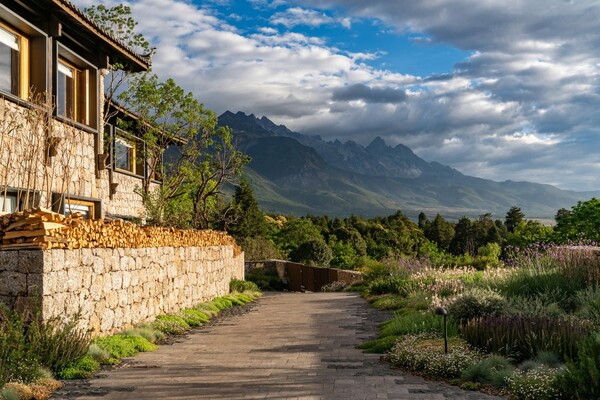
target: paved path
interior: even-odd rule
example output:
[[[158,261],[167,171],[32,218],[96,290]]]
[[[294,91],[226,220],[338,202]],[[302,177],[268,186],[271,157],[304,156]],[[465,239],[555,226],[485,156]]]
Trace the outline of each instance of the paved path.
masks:
[[[196,331],[179,343],[163,346],[158,351],[140,354],[121,367],[104,373],[90,381],[91,386],[88,395],[68,398],[93,399],[319,399],[325,400],[420,399],[499,399],[476,392],[466,392],[454,387],[424,380],[390,368],[379,361],[379,355],[367,355],[353,347],[358,344],[377,335],[377,323],[382,317],[382,313],[372,309],[357,295],[350,293],[272,293],[264,296],[251,312],[225,319],[217,325]]]

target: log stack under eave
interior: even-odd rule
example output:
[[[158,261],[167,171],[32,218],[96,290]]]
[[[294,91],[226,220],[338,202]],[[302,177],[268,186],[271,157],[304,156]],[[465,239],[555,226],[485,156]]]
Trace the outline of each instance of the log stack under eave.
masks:
[[[201,247],[231,245],[234,249],[234,254],[238,255],[241,251],[234,239],[225,232],[209,230],[183,230],[179,229],[149,226],[141,226],[121,220],[84,220],[78,212],[68,216],[61,215],[45,209],[39,208],[34,210],[7,214],[0,216],[0,250],[22,249],[87,248],[113,248],[174,247]]]

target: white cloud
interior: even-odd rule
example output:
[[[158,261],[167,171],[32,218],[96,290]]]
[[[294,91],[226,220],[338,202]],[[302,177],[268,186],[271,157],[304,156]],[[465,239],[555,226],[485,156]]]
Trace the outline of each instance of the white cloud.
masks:
[[[159,49],[154,59],[154,69],[162,78],[173,77],[209,107],[220,113],[228,109],[264,115],[295,130],[322,135],[326,138],[352,139],[365,144],[378,134],[391,144],[404,143],[426,159],[451,165],[465,173],[500,180],[533,180],[558,184],[563,188],[600,189],[600,167],[597,154],[600,143],[600,33],[597,27],[600,3],[592,2],[569,3],[558,0],[513,2],[510,7],[503,1],[442,0],[434,2],[396,2],[384,0],[297,0],[286,12],[273,14],[271,23],[298,29],[283,33],[271,27],[261,27],[253,34],[244,33],[201,6],[182,0],[129,0],[139,28]],[[351,21],[373,17],[380,25],[373,29],[393,29],[398,32],[410,32],[434,44],[447,44],[471,51],[472,55],[446,74],[434,77],[420,77],[368,66],[363,62],[375,60],[379,54],[368,50],[352,53],[329,46],[323,38],[309,35],[299,28],[332,24],[352,27]],[[282,2],[253,0],[256,7],[280,7]],[[331,7],[331,12],[316,12],[310,7]],[[91,6],[92,0],[76,0],[78,6]],[[338,17],[340,7],[349,12]],[[113,6],[117,1],[110,0],[102,2]],[[375,101],[378,95],[387,101]]]

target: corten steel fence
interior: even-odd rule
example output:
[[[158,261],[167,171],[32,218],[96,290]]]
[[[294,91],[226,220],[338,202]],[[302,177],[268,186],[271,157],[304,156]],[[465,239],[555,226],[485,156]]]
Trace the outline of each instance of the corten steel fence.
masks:
[[[264,268],[265,272],[276,274],[287,284],[287,290],[292,291],[308,291],[315,292],[320,291],[323,286],[338,281],[350,284],[362,280],[362,273],[355,271],[342,270],[330,268],[314,267],[292,262],[280,260],[264,260],[260,261],[249,261],[245,262],[246,274],[256,268]]]

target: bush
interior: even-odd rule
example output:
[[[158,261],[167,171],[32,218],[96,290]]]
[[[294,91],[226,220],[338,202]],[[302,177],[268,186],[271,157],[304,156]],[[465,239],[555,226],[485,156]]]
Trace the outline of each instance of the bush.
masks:
[[[462,372],[461,377],[466,380],[479,383],[493,386],[497,388],[505,387],[505,379],[513,372],[514,368],[509,360],[501,356],[493,355],[484,359],[478,363],[470,366]]]
[[[111,357],[119,359],[120,358],[136,355],[139,351],[144,352],[156,350],[158,347],[142,337],[142,336],[118,334],[118,335],[96,338],[94,341],[98,346],[108,351]]]
[[[193,309],[186,309],[179,312],[177,316],[182,318],[190,327],[195,327],[200,326],[204,323],[209,321],[208,316],[200,311]]]
[[[389,277],[377,279],[371,282],[368,287],[368,293],[372,295],[393,294],[401,295],[406,297],[410,293],[416,289],[417,289],[415,282],[408,278],[402,277]]]
[[[232,301],[224,297],[220,297],[213,299],[210,303],[214,304],[214,305],[220,309],[218,310],[224,310],[232,307],[233,305]]]
[[[93,358],[88,354],[81,359],[57,372],[57,378],[69,380],[74,379],[82,379],[90,377],[92,374],[100,368],[100,364]]]
[[[562,372],[560,369],[550,368],[543,366],[526,371],[516,370],[506,378],[506,385],[511,398],[522,400],[552,400],[561,398],[561,393],[557,386],[557,382]],[[586,399],[598,398],[596,397],[582,397]]]
[[[180,317],[172,315],[158,315],[152,325],[153,328],[167,334],[181,335],[191,328],[188,323]]]
[[[579,358],[566,364],[565,372],[558,380],[558,385],[564,393],[569,394],[569,398],[584,399],[600,399],[600,333],[594,332],[579,344],[578,352]]]
[[[88,351],[87,356],[89,356],[93,359],[100,364],[107,364],[110,358],[111,357],[109,352],[105,349],[99,346],[95,343],[92,343],[89,348]]]
[[[290,257],[292,261],[303,263],[313,266],[324,267],[328,267],[333,255],[331,249],[323,239],[312,239],[301,244],[298,248],[291,252]]]
[[[250,281],[244,280],[232,279],[230,282],[229,286],[230,288],[230,292],[237,292],[242,293],[246,291],[258,291],[259,289],[256,283]]]
[[[370,304],[375,308],[379,310],[395,310],[404,307],[406,304],[406,300],[404,297],[396,295],[384,295],[377,298]]]
[[[335,281],[323,286],[321,289],[322,292],[337,292],[342,291],[348,287],[349,285],[348,283],[339,281]]]
[[[517,360],[523,360],[533,358],[541,351],[550,351],[565,359],[573,359],[577,353],[577,343],[587,336],[589,329],[589,325],[572,318],[558,318],[539,316],[516,316],[508,317],[504,316],[475,319],[461,325],[461,334],[468,343],[484,351],[496,353],[511,357]]]
[[[158,330],[153,328],[151,324],[144,323],[134,328],[123,331],[122,334],[129,335],[133,335],[140,336],[152,343],[157,343],[165,338],[165,334]]]
[[[35,313],[10,311],[0,305],[0,387],[10,380],[25,382],[31,382],[42,376],[41,367],[47,367],[53,371],[57,371],[83,357],[88,349],[90,340],[87,334],[78,328],[75,322],[77,316],[65,323],[56,317],[42,323]]]
[[[492,317],[501,315],[506,308],[506,300],[498,293],[489,289],[476,288],[472,288],[462,294],[447,306],[448,313],[458,320],[464,322],[470,319],[481,317]]]
[[[388,337],[379,338],[374,340],[368,341],[357,346],[358,349],[362,349],[366,353],[375,353],[380,354],[387,353],[393,347],[400,336],[386,336]]]
[[[389,353],[389,360],[393,366],[403,368],[413,371],[422,372],[431,377],[440,378],[454,378],[459,377],[462,371],[480,361],[482,356],[479,352],[469,347],[463,340],[456,338],[451,338],[448,343],[448,354],[444,353],[444,346],[443,339],[435,338],[430,334],[421,334],[417,335],[407,335],[399,339]]]
[[[390,320],[383,323],[381,327],[380,337],[395,336],[410,334],[415,334],[425,332],[434,332],[441,333],[443,330],[443,318],[431,312],[419,312],[411,310],[407,310],[404,314],[401,314]],[[448,337],[457,336],[458,332],[458,327],[454,319],[450,317],[447,322],[448,324]]]

